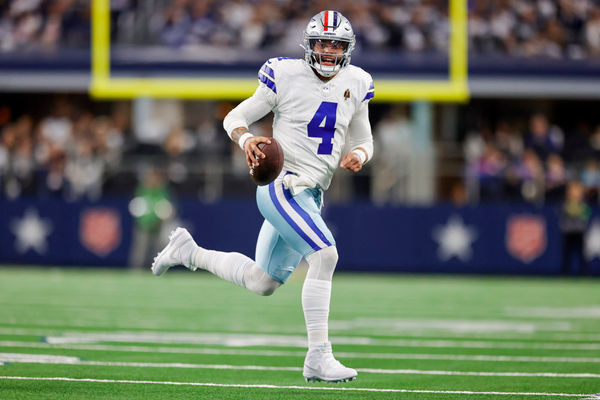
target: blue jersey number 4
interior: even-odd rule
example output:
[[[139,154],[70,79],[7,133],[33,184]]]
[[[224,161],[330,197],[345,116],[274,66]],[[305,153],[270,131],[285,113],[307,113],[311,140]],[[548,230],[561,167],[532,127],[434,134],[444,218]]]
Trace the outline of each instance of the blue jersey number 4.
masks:
[[[333,147],[333,141],[335,130],[337,103],[329,102],[322,102],[307,127],[309,137],[315,137],[322,138],[322,142],[318,145],[317,154],[324,154],[328,155],[332,153]]]

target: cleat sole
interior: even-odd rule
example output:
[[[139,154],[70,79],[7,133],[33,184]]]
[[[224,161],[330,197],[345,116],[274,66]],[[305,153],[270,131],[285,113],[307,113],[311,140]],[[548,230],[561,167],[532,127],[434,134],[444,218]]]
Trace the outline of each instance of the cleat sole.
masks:
[[[336,384],[348,382],[356,380],[356,376],[353,377],[345,378],[334,380],[330,380],[322,379],[318,377],[305,377],[305,382],[309,383],[323,382],[331,384],[337,383]]]

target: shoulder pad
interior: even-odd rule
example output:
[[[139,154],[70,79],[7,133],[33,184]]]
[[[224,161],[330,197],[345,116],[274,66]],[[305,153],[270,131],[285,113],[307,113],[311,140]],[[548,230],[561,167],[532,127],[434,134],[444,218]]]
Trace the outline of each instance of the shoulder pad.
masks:
[[[265,85],[275,93],[277,93],[276,84],[277,80],[283,75],[285,74],[285,70],[295,65],[289,61],[299,61],[292,57],[275,57],[277,58],[272,58],[266,61],[260,69],[258,73],[258,77],[259,81]]]
[[[347,68],[348,68],[352,78],[356,82],[356,86],[358,89],[358,93],[357,98],[362,102],[370,100],[374,97],[374,85],[372,76],[361,68],[350,64]]]
[[[375,91],[374,88],[374,84],[372,80],[372,78],[368,85],[368,89],[362,101],[366,101],[372,99],[374,96]]]
[[[362,69],[356,66],[356,71],[359,79],[361,83],[360,84],[361,88],[363,88],[364,92],[364,96],[362,99],[363,102],[372,99],[374,96],[374,84],[372,76],[368,73]]]
[[[263,64],[258,73],[258,80],[266,86],[275,93],[277,93],[276,86],[276,69],[275,65],[278,59],[273,58],[268,60]]]

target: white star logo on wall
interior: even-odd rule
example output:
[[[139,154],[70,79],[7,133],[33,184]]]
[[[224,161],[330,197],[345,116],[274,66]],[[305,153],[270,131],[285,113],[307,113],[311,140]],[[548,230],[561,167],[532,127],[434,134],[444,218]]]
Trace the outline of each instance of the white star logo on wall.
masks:
[[[29,208],[25,212],[22,218],[16,218],[12,220],[11,226],[11,230],[15,237],[15,249],[22,254],[32,249],[39,254],[45,254],[47,250],[47,237],[53,229],[51,223],[48,219],[40,218],[35,209]]]
[[[598,257],[600,258],[600,221],[595,219],[587,231],[585,237],[585,247],[584,252],[587,260],[591,260]]]
[[[465,225],[459,216],[451,216],[448,220],[447,224],[443,226],[435,226],[433,233],[433,237],[438,243],[438,256],[440,260],[447,261],[454,256],[463,261],[468,261],[472,256],[472,250],[471,245],[476,239],[477,235],[475,229]]]

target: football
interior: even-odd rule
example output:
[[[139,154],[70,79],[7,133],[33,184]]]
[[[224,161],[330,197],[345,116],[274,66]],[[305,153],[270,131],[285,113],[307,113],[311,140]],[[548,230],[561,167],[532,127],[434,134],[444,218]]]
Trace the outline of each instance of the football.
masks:
[[[284,156],[282,148],[275,138],[270,138],[271,144],[264,143],[260,143],[256,146],[267,156],[263,159],[260,159],[260,164],[250,170],[250,175],[252,179],[257,185],[262,186],[269,184],[279,175],[283,167]]]

